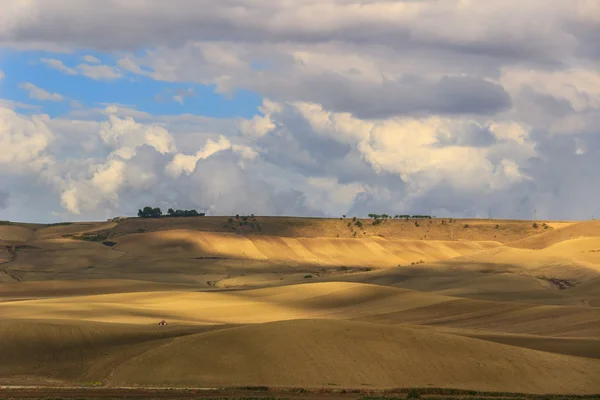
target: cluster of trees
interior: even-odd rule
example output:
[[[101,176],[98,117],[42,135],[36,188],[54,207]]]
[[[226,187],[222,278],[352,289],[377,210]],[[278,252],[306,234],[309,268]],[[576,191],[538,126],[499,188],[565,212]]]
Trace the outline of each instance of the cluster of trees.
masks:
[[[138,217],[143,218],[150,218],[171,217],[178,217],[201,216],[205,216],[205,213],[200,213],[193,209],[191,210],[176,210],[169,208],[167,212],[167,215],[163,215],[162,210],[158,207],[147,206],[142,209],[138,209]]]
[[[186,210],[173,210],[171,207],[167,212],[168,216],[176,216],[174,217],[182,216],[186,217],[191,216],[205,216],[205,213],[200,213],[195,210],[196,209]]]
[[[347,226],[355,239],[356,235],[357,237],[357,231],[353,230],[355,225],[358,229],[363,230],[363,234],[367,234],[364,232],[363,225],[362,221],[358,220],[357,217],[353,217],[351,221],[347,223]],[[343,218],[347,217],[344,214]]]
[[[370,213],[372,214],[368,214],[368,217],[372,219],[386,219],[391,218],[391,216],[386,214],[376,214]]]
[[[370,213],[372,214],[368,214],[369,218],[376,220],[389,219],[389,218],[396,219],[430,219],[433,217],[429,215],[396,215],[392,216],[387,214],[378,214]]]
[[[256,229],[255,228],[259,231],[261,231],[261,227],[258,223],[254,214],[240,216],[239,214],[235,214],[235,219],[230,217],[229,219],[228,217],[228,224],[234,224],[236,221],[239,225],[241,227],[245,225],[249,226],[253,229]],[[232,226],[232,229],[235,229],[235,226]]]
[[[160,208],[157,207],[155,208],[148,206],[147,206],[142,209],[138,209],[138,217],[143,218],[158,218],[162,216],[162,212]]]

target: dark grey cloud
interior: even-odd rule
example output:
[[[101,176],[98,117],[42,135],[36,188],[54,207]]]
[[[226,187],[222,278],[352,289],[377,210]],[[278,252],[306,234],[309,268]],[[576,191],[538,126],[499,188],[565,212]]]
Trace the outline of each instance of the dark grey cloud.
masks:
[[[0,209],[2,209],[6,208],[8,204],[9,194],[8,192],[0,190]]]
[[[281,126],[271,134],[258,140],[257,145],[264,149],[263,159],[267,162],[282,166],[308,176],[322,176],[328,174],[328,165],[335,160],[343,159],[351,150],[351,146],[329,137],[317,134],[306,120],[296,113],[289,109],[285,109],[278,117]]]
[[[174,0],[166,3],[153,1],[99,0],[80,2],[57,0],[34,0],[18,6],[5,2],[6,16],[0,20],[5,27],[0,36],[1,41],[18,44],[37,43],[88,48],[109,51],[133,50],[158,46],[177,47],[188,41],[214,41],[285,43],[321,43],[334,41],[355,43],[359,45],[383,45],[401,52],[428,48],[437,51],[448,51],[466,56],[487,57],[502,63],[526,62],[558,64],[575,49],[592,55],[597,49],[596,39],[597,21],[583,19],[587,12],[594,13],[593,3],[587,10],[584,3],[572,5],[561,0],[532,0],[525,5],[521,2],[492,0],[472,5],[472,12],[466,12],[458,1],[365,1],[325,0],[310,2],[276,2],[265,0],[194,1]],[[402,2],[409,8],[404,10],[397,6]]]
[[[349,112],[361,119],[385,118],[397,115],[460,114],[471,114],[492,115],[507,110],[511,105],[510,95],[498,84],[489,82],[479,77],[453,77],[445,76],[436,82],[431,83],[415,76],[398,81],[389,81],[376,85],[351,80],[340,75],[329,73],[316,77],[295,81],[282,77],[278,80],[266,79],[262,82],[255,84],[255,88],[269,97],[278,100],[300,100],[319,103],[329,110],[339,112]]]
[[[463,128],[456,131],[449,135],[438,135],[438,141],[432,147],[460,146],[473,147],[488,147],[498,142],[495,136],[491,131],[489,126],[481,126],[474,123],[470,123]]]
[[[544,113],[557,117],[561,117],[574,112],[572,104],[566,98],[559,98],[545,93],[541,93],[529,86],[527,86],[522,88],[520,95],[524,97],[531,102],[544,111]]]

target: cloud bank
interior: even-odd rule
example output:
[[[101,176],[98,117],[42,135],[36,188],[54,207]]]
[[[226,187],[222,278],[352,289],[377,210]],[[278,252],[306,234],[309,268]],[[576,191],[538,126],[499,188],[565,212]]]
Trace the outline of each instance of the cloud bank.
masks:
[[[183,208],[195,207],[212,214],[365,215],[372,212],[415,213],[463,217],[531,218],[586,219],[600,214],[598,165],[600,140],[600,5],[594,0],[553,0],[468,2],[456,0],[423,1],[343,0],[276,2],[239,0],[159,3],[146,1],[88,1],[75,8],[59,0],[35,0],[5,4],[9,12],[0,17],[0,44],[15,49],[38,49],[56,53],[39,61],[69,76],[79,75],[116,84],[123,79],[149,79],[166,83],[213,85],[216,93],[233,97],[239,88],[259,94],[264,100],[254,117],[222,119],[186,114],[176,116],[153,114],[117,104],[75,109],[54,119],[40,113],[21,114],[12,103],[4,102],[0,114],[0,148],[9,150],[0,155],[0,184],[10,189],[11,201],[1,215],[30,216],[15,198],[39,198],[43,192],[55,199],[46,205],[65,218],[101,218],[118,214],[132,214],[143,204]],[[63,62],[57,50],[110,53],[114,66],[87,54],[78,65]],[[31,98],[60,101],[62,96],[26,83]],[[170,96],[181,104],[195,92],[179,90]]]

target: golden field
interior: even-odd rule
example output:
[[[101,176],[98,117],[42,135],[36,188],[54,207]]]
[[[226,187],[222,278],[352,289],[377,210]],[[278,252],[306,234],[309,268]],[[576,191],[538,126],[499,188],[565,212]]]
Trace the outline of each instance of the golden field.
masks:
[[[434,387],[508,392],[588,394],[600,391],[600,222],[537,221],[481,220],[387,220],[377,226],[362,218],[362,228],[350,219],[271,217],[249,218],[247,225],[228,217],[184,217],[47,225],[3,223],[0,230],[0,385],[82,385],[91,381],[108,387],[213,387],[248,386],[382,389],[404,387]]]

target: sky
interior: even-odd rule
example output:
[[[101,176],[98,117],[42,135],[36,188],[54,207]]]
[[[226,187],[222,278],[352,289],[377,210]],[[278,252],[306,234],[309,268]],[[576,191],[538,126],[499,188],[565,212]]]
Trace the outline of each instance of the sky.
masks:
[[[286,0],[192,0],[0,0],[0,220],[39,222],[101,220],[117,216],[132,216],[145,205],[196,210],[212,215],[256,214],[329,217],[362,216],[372,213],[434,215],[438,217],[585,220],[600,215],[600,0]]]

